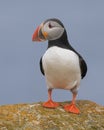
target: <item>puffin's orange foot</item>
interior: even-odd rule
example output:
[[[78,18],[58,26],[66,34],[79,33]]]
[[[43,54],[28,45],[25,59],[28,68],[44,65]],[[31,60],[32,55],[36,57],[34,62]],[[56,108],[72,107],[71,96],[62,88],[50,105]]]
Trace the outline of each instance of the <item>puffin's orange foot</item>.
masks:
[[[64,109],[69,112],[77,114],[81,113],[80,112],[78,108],[77,108],[75,104],[71,103],[72,104],[68,104],[64,106]]]
[[[51,108],[55,108],[59,106],[60,105],[56,102],[51,101],[53,100],[48,100],[47,102],[43,103],[43,107]]]

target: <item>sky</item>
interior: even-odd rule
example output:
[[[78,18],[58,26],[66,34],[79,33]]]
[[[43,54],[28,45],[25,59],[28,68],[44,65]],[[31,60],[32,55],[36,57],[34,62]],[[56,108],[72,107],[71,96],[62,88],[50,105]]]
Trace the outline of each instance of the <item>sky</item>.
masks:
[[[104,53],[104,1],[102,0],[61,0],[63,1],[57,0],[50,0],[52,1],[47,0],[41,1],[43,0],[15,0],[17,1],[11,0],[7,1],[5,0],[1,0],[0,3],[0,105],[9,104],[26,103],[30,103],[42,101],[47,101],[47,87],[44,76],[41,74],[39,66],[40,57],[45,53],[47,46],[47,42],[40,43],[32,42],[32,35],[37,26],[41,24],[40,23],[49,18],[56,18],[60,19],[63,23],[67,31],[69,41],[74,48],[82,55],[87,63],[88,67],[88,71],[86,77],[81,81],[80,88],[78,94],[77,100],[81,99],[82,100],[90,100],[102,105],[104,105],[104,57],[103,59]],[[67,90],[53,90],[53,99],[56,101],[70,101],[73,95]]]

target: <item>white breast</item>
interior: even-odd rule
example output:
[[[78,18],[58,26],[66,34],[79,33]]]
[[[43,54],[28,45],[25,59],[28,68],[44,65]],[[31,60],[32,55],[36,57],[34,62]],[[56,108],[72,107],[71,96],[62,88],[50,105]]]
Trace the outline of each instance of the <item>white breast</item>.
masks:
[[[45,53],[42,60],[46,79],[48,87],[49,88],[57,88],[66,89],[70,89],[76,86],[77,85],[78,87],[81,79],[81,77],[79,64],[79,60],[77,55],[73,51],[57,47],[52,47],[48,49]]]

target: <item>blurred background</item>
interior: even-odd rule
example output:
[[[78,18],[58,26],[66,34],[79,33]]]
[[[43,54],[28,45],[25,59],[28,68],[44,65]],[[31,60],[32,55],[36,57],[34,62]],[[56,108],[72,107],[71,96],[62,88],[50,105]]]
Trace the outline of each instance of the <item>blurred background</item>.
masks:
[[[90,0],[92,1],[81,0],[75,1],[71,0],[67,1],[61,0],[63,1],[57,0],[58,1],[52,0],[53,1],[45,0],[44,1],[38,0],[34,0],[28,1],[30,0],[15,1],[11,0],[7,1],[1,0],[0,3],[0,105],[7,104],[26,103],[30,103],[42,101],[47,101],[47,89],[44,76],[41,74],[39,66],[40,57],[43,55],[46,50],[47,46],[47,41],[42,43],[38,43],[32,42],[32,35],[34,31],[39,24],[45,20],[49,18],[56,18],[60,19],[63,23],[67,31],[69,41],[74,48],[83,56],[87,63],[88,67],[88,72],[86,77],[82,80],[79,91],[78,97],[77,99],[87,100],[91,100],[104,106],[104,82],[103,84],[104,78],[104,0]],[[70,91],[62,90],[53,90],[53,99],[56,101],[67,101],[71,100],[72,96]]]

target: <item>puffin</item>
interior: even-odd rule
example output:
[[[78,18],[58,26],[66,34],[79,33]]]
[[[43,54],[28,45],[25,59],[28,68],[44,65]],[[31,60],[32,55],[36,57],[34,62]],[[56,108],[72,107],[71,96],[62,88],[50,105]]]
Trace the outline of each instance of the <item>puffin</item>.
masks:
[[[55,18],[52,18],[48,19],[43,22],[37,27],[32,36],[32,41],[39,42],[43,42],[47,40],[48,40],[48,46],[45,53],[44,54],[40,59],[40,69],[42,73],[45,77],[46,82],[48,91],[48,101],[47,101],[43,103],[43,107],[50,108],[56,108],[60,105],[59,103],[52,100],[52,90],[55,89],[59,89],[70,90],[72,93],[72,99],[71,103],[64,105],[63,107],[65,111],[77,114],[81,113],[80,112],[80,111],[76,104],[76,99],[81,80],[82,79],[86,76],[87,70],[87,65],[85,61],[81,55],[72,47],[68,40],[67,33],[65,28],[63,24],[59,19]]]

